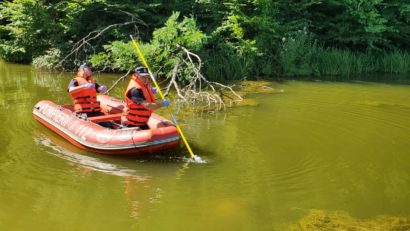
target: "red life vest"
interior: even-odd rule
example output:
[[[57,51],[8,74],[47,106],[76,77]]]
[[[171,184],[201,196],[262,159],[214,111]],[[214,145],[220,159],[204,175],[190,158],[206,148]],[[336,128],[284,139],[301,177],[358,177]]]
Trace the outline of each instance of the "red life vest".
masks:
[[[95,88],[80,88],[72,91],[70,91],[70,95],[73,99],[74,109],[76,113],[101,112],[100,104],[97,100],[96,95],[97,97],[97,93]],[[73,78],[77,81],[79,87],[80,86],[89,83],[95,83],[96,82],[90,79],[88,82],[87,80],[81,77],[77,77]]]
[[[145,85],[134,75],[133,75],[125,92],[125,96],[126,106],[124,113],[122,117],[122,121],[129,125],[138,126],[146,125],[153,111],[147,109],[141,104],[136,104],[127,96],[132,88],[138,88],[142,90],[143,95],[147,102],[156,103],[155,98],[150,88],[149,84]]]

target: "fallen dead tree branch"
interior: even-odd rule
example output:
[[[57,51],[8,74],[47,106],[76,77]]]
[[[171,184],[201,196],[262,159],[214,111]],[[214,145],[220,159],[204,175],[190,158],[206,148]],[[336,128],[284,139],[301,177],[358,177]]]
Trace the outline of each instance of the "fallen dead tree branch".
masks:
[[[177,93],[178,98],[177,103],[186,103],[191,105],[198,106],[202,109],[207,110],[225,110],[227,105],[231,106],[236,103],[243,100],[243,99],[240,95],[236,93],[232,86],[228,86],[220,83],[207,80],[201,72],[201,70],[203,63],[200,57],[183,46],[178,46],[183,52],[183,56],[179,58],[175,65],[170,78],[170,81],[165,91],[165,96],[169,93],[172,87]],[[178,83],[176,80],[178,75],[178,70],[184,68],[190,71],[190,77],[189,83],[182,87]]]
[[[168,76],[164,81],[168,82],[164,90],[165,96],[169,95],[171,91],[175,92],[176,98],[175,102],[179,107],[183,105],[191,105],[202,110],[225,110],[227,106],[231,106],[234,104],[243,100],[241,96],[235,92],[234,87],[211,81],[205,78],[201,71],[203,64],[202,59],[196,54],[181,45],[176,45],[180,52],[175,52],[173,56],[168,58],[173,59],[174,67],[169,71]],[[102,29],[93,31],[75,43],[70,51],[64,58],[60,60],[58,65],[62,66],[63,62],[67,60],[71,55],[77,57],[78,53],[84,52],[89,47],[94,50],[91,41],[96,39],[111,28],[120,27],[132,24],[136,27],[136,23],[133,16],[131,21],[109,25]],[[131,68],[127,73],[118,78],[107,91],[108,94],[111,91],[122,81],[132,73]],[[109,66],[105,66],[101,69],[104,71]]]
[[[128,71],[128,72],[115,81],[113,85],[107,90],[107,94],[115,87],[116,87],[117,84],[122,81],[127,77],[128,77],[131,72],[131,70]]]

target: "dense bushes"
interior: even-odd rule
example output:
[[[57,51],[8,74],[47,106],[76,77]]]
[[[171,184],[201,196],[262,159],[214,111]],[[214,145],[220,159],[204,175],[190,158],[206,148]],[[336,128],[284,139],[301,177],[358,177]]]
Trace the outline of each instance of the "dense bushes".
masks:
[[[101,69],[115,71],[129,70],[137,64],[137,59],[129,40],[129,34],[137,34],[142,43],[142,48],[160,77],[166,77],[182,53],[177,49],[176,44],[184,45],[201,56],[205,64],[203,71],[208,78],[220,81],[247,78],[251,79],[260,76],[296,76],[300,75],[331,76],[341,76],[345,79],[357,74],[382,73],[409,73],[410,27],[410,4],[404,0],[344,0],[340,1],[322,0],[277,1],[265,0],[218,0],[158,1],[154,3],[150,1],[112,0],[73,0],[60,2],[28,0],[15,0],[0,2],[0,57],[8,61],[28,63],[33,62],[36,66],[50,68],[69,53],[75,43],[93,31],[100,31],[110,25],[133,22],[123,26],[113,27],[86,43],[62,64],[65,68],[71,68],[86,60],[90,60]],[[180,81],[188,77],[181,74]]]
[[[177,45],[188,47],[193,50],[191,51],[197,52],[201,50],[207,38],[205,34],[199,30],[194,19],[186,17],[180,20],[179,18],[180,13],[172,13],[172,15],[166,22],[164,27],[157,29],[153,32],[153,37],[149,43],[141,43],[141,49],[148,62],[152,66],[153,70],[157,70],[157,76],[167,76],[178,61],[182,59],[183,53],[178,49]],[[115,41],[110,44],[104,46],[104,52],[101,52],[91,57],[91,62],[98,68],[116,71],[125,71],[133,69],[138,64],[138,59],[131,42],[132,41],[126,42]],[[188,80],[189,76],[181,74],[178,80],[183,81]]]

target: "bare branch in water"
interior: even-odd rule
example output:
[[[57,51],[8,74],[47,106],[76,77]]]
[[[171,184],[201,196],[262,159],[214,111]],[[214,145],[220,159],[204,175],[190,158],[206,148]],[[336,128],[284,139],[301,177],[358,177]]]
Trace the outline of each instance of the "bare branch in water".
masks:
[[[181,91],[178,86],[176,79],[180,64],[179,59],[177,59],[177,62],[174,67],[172,73],[171,79],[167,87],[164,95],[167,96],[172,86],[174,86],[175,91],[176,90],[178,97],[186,101],[185,97],[182,95]]]
[[[118,83],[126,78],[131,72],[131,70],[128,71],[128,72],[115,81],[113,85],[108,89],[106,93],[108,94]]]
[[[202,109],[209,110],[219,110],[226,109],[226,103],[229,103],[230,107],[233,104],[243,100],[243,98],[233,90],[233,86],[227,86],[220,83],[207,80],[201,72],[201,68],[203,64],[201,59],[198,55],[179,45],[178,47],[184,52],[186,58],[182,58],[182,63],[179,62],[175,65],[179,68],[186,68],[187,70],[191,70],[191,78],[188,84],[181,89],[178,87],[176,79],[175,67],[173,72],[171,81],[178,93],[178,96],[182,102],[188,103],[192,105],[203,105]],[[171,85],[169,85],[167,89],[168,90]],[[184,65],[184,67],[180,66]]]
[[[201,72],[201,68],[203,65],[201,58],[196,54],[190,51],[186,47],[179,46],[184,53],[171,57],[176,60],[176,61],[166,81],[169,81],[164,90],[165,91],[164,95],[168,96],[171,91],[175,90],[177,99],[176,101],[178,108],[184,105],[189,105],[194,106],[195,109],[215,111],[225,110],[227,106],[232,106],[233,104],[243,100],[243,99],[233,88],[233,86],[228,86],[220,83],[207,80]],[[181,81],[178,81],[178,75],[182,69],[190,78],[186,84],[181,87]],[[125,75],[120,77],[108,91],[112,90],[118,83],[120,81],[126,77],[132,71],[128,71]]]

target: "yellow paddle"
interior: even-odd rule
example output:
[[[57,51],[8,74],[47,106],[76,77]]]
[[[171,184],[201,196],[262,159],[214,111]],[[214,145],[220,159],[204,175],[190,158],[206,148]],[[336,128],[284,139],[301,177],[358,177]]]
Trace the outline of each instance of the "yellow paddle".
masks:
[[[144,66],[147,68],[150,75],[151,79],[153,82],[158,91],[159,94],[162,100],[165,100],[165,98],[158,84],[155,79],[149,66],[142,52],[141,51],[137,42],[132,35],[130,35],[132,42],[136,51]],[[168,111],[170,114],[183,141],[189,152],[190,156],[190,157],[195,159],[195,157],[183,133],[170,107],[167,107]]]

